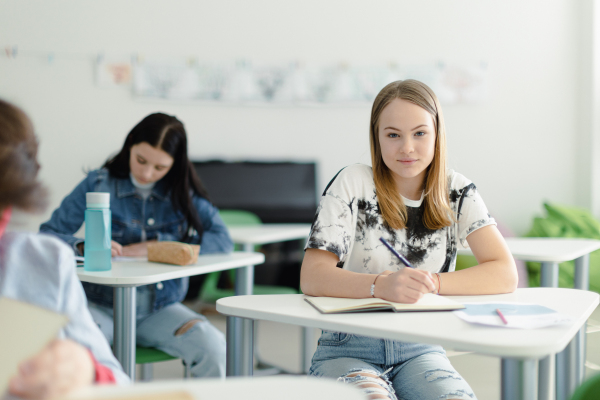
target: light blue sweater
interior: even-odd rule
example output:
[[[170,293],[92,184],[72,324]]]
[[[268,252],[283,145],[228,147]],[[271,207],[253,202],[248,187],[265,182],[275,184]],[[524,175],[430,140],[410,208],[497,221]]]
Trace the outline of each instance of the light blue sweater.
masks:
[[[81,284],[76,275],[74,257],[72,249],[56,238],[48,235],[27,233],[6,232],[0,239],[0,297],[6,297],[37,305],[67,316],[70,321],[59,334],[59,338],[68,338],[82,345],[90,350],[98,362],[111,369],[118,383],[128,383],[129,379],[112,353],[108,343],[93,320],[87,308],[87,301]]]

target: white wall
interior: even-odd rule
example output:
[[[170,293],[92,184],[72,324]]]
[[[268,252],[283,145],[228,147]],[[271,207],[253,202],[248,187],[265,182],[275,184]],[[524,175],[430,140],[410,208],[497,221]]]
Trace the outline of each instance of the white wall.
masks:
[[[309,62],[385,63],[394,60],[409,64],[440,62],[469,64],[486,61],[489,66],[490,97],[480,105],[445,106],[444,111],[447,124],[450,166],[475,181],[493,215],[520,235],[526,232],[544,200],[576,205],[590,206],[589,182],[581,177],[589,167],[586,162],[580,111],[581,34],[579,23],[584,16],[580,4],[569,0],[494,1],[490,0],[421,1],[403,0],[354,1],[334,0],[306,0],[298,2],[270,0],[239,1],[227,0],[106,0],[102,1],[0,0],[0,46],[17,45],[22,55],[13,60],[0,56],[0,96],[23,107],[33,120],[40,139],[41,177],[52,190],[51,208],[43,215],[22,219],[18,229],[34,229],[84,176],[83,170],[98,167],[110,153],[119,149],[129,129],[149,112],[161,111],[177,115],[185,123],[190,135],[190,154],[200,157],[223,156],[228,158],[318,160],[320,190],[338,170],[349,163],[370,162],[367,136],[370,107],[246,107],[134,101],[126,89],[100,89],[93,83],[93,57],[96,53],[189,56],[212,60],[250,59],[258,62],[300,59]],[[50,63],[43,56],[54,51],[55,60]],[[37,51],[40,57],[28,56]]]

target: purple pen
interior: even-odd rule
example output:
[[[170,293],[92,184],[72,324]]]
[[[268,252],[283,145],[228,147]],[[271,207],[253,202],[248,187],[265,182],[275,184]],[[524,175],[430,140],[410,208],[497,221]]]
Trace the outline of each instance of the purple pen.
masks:
[[[414,270],[415,267],[411,265],[409,261],[392,247],[389,242],[388,242],[382,237],[381,236],[379,240],[402,262],[402,263],[408,267],[413,268]]]

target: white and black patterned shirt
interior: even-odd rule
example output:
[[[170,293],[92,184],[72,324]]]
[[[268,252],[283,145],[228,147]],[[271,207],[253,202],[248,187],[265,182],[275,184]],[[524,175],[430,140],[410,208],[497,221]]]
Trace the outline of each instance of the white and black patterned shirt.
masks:
[[[377,274],[386,270],[397,271],[405,266],[379,241],[380,236],[385,238],[396,250],[407,258],[415,268],[432,272],[446,272],[455,270],[457,246],[468,248],[466,237],[472,232],[484,226],[497,224],[490,215],[474,184],[462,175],[450,170],[448,174],[450,205],[458,220],[450,226],[435,230],[431,230],[425,227],[422,220],[423,208],[423,198],[417,201],[410,200],[402,197],[407,208],[408,220],[406,229],[395,230],[384,224],[378,203],[371,166],[356,164],[342,169],[328,185],[323,194],[314,220],[306,247],[329,251],[337,255],[339,259],[338,267],[355,272]]]

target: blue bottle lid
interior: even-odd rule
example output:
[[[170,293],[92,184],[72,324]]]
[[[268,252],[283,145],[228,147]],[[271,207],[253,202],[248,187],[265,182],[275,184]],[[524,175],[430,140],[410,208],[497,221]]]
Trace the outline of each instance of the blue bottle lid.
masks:
[[[100,192],[87,192],[86,195],[86,208],[109,208],[110,204],[110,193]]]

